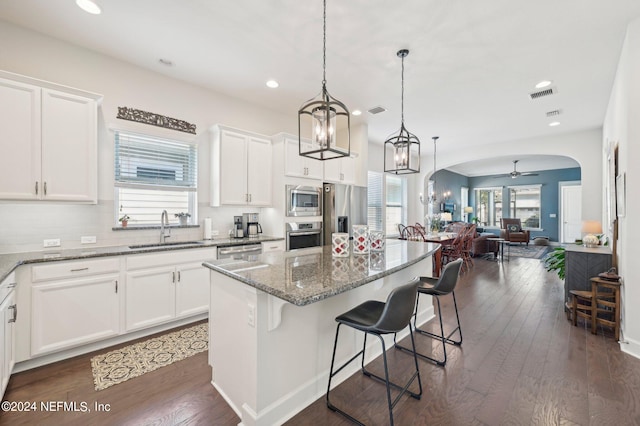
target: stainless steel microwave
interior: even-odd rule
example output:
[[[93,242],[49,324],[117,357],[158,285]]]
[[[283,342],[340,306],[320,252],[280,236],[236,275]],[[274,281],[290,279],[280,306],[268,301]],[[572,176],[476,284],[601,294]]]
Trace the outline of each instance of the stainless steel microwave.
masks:
[[[286,215],[290,217],[311,216],[322,216],[322,187],[316,187],[296,185],[286,185]]]

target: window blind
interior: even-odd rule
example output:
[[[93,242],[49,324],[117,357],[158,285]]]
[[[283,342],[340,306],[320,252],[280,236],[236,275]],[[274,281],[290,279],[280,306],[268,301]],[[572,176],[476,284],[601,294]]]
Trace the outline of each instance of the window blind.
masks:
[[[383,231],[383,175],[380,173],[369,171],[368,174],[368,225],[370,230]]]
[[[117,131],[115,135],[115,187],[147,187],[151,186],[157,189],[169,189],[195,192],[197,188],[197,146],[187,143],[132,133]]]

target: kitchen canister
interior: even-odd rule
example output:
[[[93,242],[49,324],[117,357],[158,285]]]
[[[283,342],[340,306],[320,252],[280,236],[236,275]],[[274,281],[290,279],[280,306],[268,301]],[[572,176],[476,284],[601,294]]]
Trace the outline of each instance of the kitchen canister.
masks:
[[[370,248],[372,252],[379,252],[384,251],[385,247],[385,235],[383,231],[370,231],[369,236],[370,244]]]
[[[349,233],[332,233],[332,255],[338,257],[349,257]]]
[[[369,234],[368,225],[353,225],[353,254],[368,254],[370,249]]]

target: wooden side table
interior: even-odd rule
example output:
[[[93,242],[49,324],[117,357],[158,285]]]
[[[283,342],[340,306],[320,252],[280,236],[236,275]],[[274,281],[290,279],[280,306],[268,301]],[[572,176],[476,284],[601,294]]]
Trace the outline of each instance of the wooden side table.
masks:
[[[601,324],[614,328],[615,339],[619,341],[620,321],[620,282],[605,280],[598,277],[593,277],[589,280],[591,281],[592,305],[591,313],[592,313],[591,319],[592,333],[596,334],[597,325]]]

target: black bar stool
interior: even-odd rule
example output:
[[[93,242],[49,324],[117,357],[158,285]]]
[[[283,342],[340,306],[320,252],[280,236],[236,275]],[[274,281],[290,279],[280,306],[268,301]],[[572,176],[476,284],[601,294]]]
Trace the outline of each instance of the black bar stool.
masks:
[[[365,375],[385,382],[390,420],[390,424],[393,425],[393,408],[397,403],[402,395],[406,392],[416,399],[421,399],[422,389],[417,359],[414,354],[414,359],[416,371],[403,388],[389,380],[385,342],[382,335],[396,333],[409,326],[411,339],[415,355],[415,346],[413,332],[410,321],[417,298],[417,289],[420,281],[417,277],[409,283],[393,289],[388,296],[386,303],[372,300],[363,303],[336,318],[337,326],[329,379],[326,396],[327,407],[341,414],[353,422],[361,424],[358,420],[333,405],[330,401],[331,379],[354,360],[362,354],[362,360],[361,365],[362,371]],[[334,372],[334,365],[339,332],[342,324],[365,332],[363,349]],[[384,364],[385,378],[378,376],[366,370],[364,364],[366,344],[366,338],[368,334],[377,335],[381,342]],[[408,389],[417,376],[419,392],[415,393]],[[391,397],[390,387],[402,390],[392,403]]]
[[[444,366],[447,360],[446,343],[460,346],[462,342],[462,335],[457,305],[454,290],[459,278],[460,271],[463,260],[458,259],[446,265],[440,278],[420,277],[420,281],[422,285],[418,287],[418,297],[416,301],[416,306],[414,314],[414,328],[416,332],[442,341],[444,356],[442,360],[436,359],[423,354],[417,353],[416,355],[422,358],[433,362],[440,366]],[[440,335],[429,332],[418,328],[416,323],[419,299],[419,294],[424,294],[434,296],[437,302],[441,333]],[[457,322],[457,327],[446,336],[444,331],[440,301],[440,297],[450,294],[452,294]],[[401,346],[396,343],[395,347],[398,349],[411,352],[410,348]],[[456,340],[451,339],[452,335],[458,330],[460,338]]]

